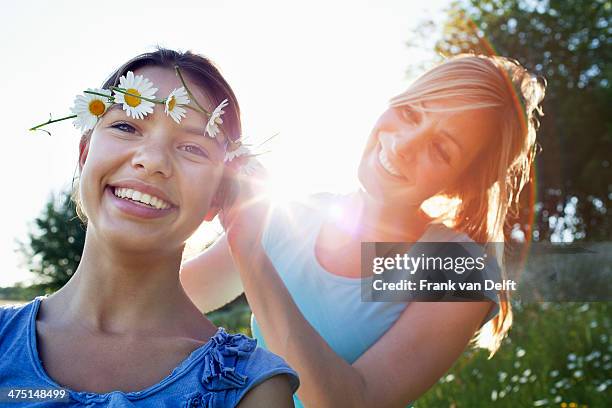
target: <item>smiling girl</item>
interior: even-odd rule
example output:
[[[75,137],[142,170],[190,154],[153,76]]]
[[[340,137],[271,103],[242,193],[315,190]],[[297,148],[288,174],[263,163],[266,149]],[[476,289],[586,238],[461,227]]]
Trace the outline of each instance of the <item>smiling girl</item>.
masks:
[[[24,306],[0,309],[0,401],[18,401],[44,405],[54,402],[57,394],[32,400],[10,390],[63,389],[64,399],[57,406],[91,406],[292,407],[291,395],[299,385],[295,372],[280,358],[257,346],[255,341],[243,335],[232,335],[216,327],[200,313],[184,292],[179,280],[179,269],[185,242],[205,219],[211,220],[219,209],[219,193],[224,171],[224,159],[228,142],[239,138],[241,130],[238,104],[231,88],[210,61],[195,54],[161,49],[134,58],[113,73],[100,90],[77,99],[75,111],[79,111],[79,102],[85,101],[92,116],[77,116],[76,124],[86,130],[81,139],[79,159],[80,177],[76,196],[79,213],[87,220],[86,240],[80,264],[72,279],[59,291],[48,297],[39,297]],[[229,101],[223,123],[207,114],[225,98]],[[115,94],[113,105],[104,96],[117,87],[124,90]],[[154,93],[168,96],[163,103],[155,103]],[[188,98],[197,104],[190,108]]]
[[[506,292],[486,293],[480,302],[362,302],[361,242],[426,242],[485,243],[503,242],[506,218],[528,178],[535,150],[536,114],[544,94],[544,84],[532,77],[519,63],[505,58],[466,55],[448,60],[422,75],[402,94],[392,99],[389,108],[379,117],[366,144],[358,170],[362,189],[346,196],[321,193],[307,203],[293,205],[289,211],[274,208],[267,216],[263,205],[253,205],[252,186],[245,185],[234,207],[224,210],[226,233],[215,245],[184,265],[180,278],[187,292],[201,310],[209,311],[232,299],[244,290],[253,312],[252,327],[254,337],[264,340],[267,347],[285,358],[298,372],[302,383],[295,406],[318,407],[402,407],[417,399],[451,367],[472,339],[494,353],[511,325],[511,311]],[[447,216],[433,219],[422,209],[426,200],[438,196],[454,198],[457,205]],[[218,280],[211,280],[210,271],[216,270]],[[262,227],[254,220],[267,220]],[[495,263],[487,273],[494,275]]]

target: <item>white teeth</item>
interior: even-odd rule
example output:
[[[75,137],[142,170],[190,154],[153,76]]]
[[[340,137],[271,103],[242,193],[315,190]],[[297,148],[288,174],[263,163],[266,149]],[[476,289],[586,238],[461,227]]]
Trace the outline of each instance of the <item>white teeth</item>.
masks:
[[[139,191],[128,188],[118,188],[118,187],[114,189],[114,193],[117,197],[127,199],[134,201],[138,201],[151,206],[157,209],[166,209],[170,207],[170,204],[159,198]]]
[[[398,177],[402,177],[402,174],[391,164],[383,150],[381,149],[378,155],[378,157],[379,161],[384,169],[391,174]]]

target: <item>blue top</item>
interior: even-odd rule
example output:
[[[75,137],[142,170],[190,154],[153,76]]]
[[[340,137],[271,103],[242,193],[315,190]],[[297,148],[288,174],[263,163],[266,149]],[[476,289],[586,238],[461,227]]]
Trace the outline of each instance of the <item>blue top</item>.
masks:
[[[75,391],[64,388],[68,395],[65,401],[55,401],[51,398],[25,401],[28,407],[193,407],[235,407],[249,390],[273,376],[281,374],[288,374],[293,392],[297,390],[299,382],[296,372],[289,367],[283,359],[257,346],[257,341],[242,334],[227,334],[223,328],[219,328],[216,334],[205,344],[196,349],[184,360],[162,381],[144,390],[135,392],[124,392],[118,391],[102,394]],[[48,390],[62,388],[45,371],[38,355],[36,339],[36,316],[43,297],[38,297],[29,303],[16,307],[0,307],[0,406],[23,406],[7,396],[11,389]]]
[[[292,203],[289,207],[274,209],[262,236],[262,245],[299,309],[307,320],[337,354],[350,364],[354,363],[358,358],[384,335],[398,319],[409,303],[405,302],[363,302],[361,295],[362,279],[340,276],[330,273],[320,265],[315,255],[315,242],[326,217],[342,197],[326,193],[316,195],[302,203]],[[473,242],[470,238],[441,224],[431,224],[423,235],[418,242]],[[267,347],[256,318],[252,315],[251,322],[253,337],[257,339],[261,347]],[[490,292],[484,294],[496,304],[482,324],[497,315],[499,301],[497,294]],[[298,398],[294,395],[295,407],[303,407]]]

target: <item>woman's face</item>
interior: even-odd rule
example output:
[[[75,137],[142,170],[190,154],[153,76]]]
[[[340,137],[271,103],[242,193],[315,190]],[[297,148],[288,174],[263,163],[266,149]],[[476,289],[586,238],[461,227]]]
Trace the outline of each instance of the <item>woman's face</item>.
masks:
[[[358,173],[359,179],[367,194],[376,201],[391,205],[419,205],[425,200],[454,186],[461,188],[464,172],[496,134],[495,114],[489,109],[482,109],[453,112],[426,112],[406,106],[388,108],[377,122],[368,141],[360,163]],[[448,103],[428,102],[422,106],[430,109],[448,107]]]
[[[88,146],[82,154],[80,160],[82,167],[80,183],[81,200],[88,219],[88,230],[94,229],[103,239],[116,244],[123,249],[140,250],[162,249],[175,250],[183,245],[185,241],[200,225],[211,206],[211,201],[219,185],[223,171],[224,148],[215,140],[204,134],[207,117],[188,108],[185,118],[178,124],[164,112],[164,105],[156,104],[153,112],[142,119],[131,119],[118,104],[111,107],[99,121],[94,129]],[[160,100],[182,85],[172,69],[158,67],[144,67],[133,72],[149,79],[158,90],[155,96]],[[212,107],[210,101],[199,88],[187,80],[187,85],[201,104],[208,108]],[[146,193],[151,204],[146,204],[138,201],[147,201]],[[131,198],[117,197],[127,193]]]

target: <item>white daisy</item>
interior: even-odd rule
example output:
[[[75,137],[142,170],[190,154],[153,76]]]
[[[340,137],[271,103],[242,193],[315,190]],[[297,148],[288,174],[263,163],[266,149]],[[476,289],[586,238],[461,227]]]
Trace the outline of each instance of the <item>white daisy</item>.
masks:
[[[217,134],[218,134],[220,130],[218,125],[222,125],[223,121],[221,117],[224,113],[223,108],[228,105],[227,99],[224,99],[215,109],[212,113],[206,126],[206,131],[211,138],[215,138]]]
[[[181,119],[186,116],[186,109],[182,108],[181,105],[186,105],[190,103],[187,93],[184,87],[177,88],[179,89],[174,89],[166,99],[165,104],[165,113],[171,116],[176,123],[180,123]]]
[[[227,150],[225,156],[224,161],[227,162],[231,162],[234,158],[242,156],[251,153],[249,149],[244,145],[242,145],[237,148],[233,150]]]
[[[110,105],[107,98],[101,96],[88,93],[86,93],[76,96],[72,109],[72,113],[78,115],[73,122],[74,126],[84,132],[91,129],[96,125],[98,118],[104,114]],[[89,88],[88,91],[90,91],[106,95],[111,96],[111,92],[109,90],[101,89],[95,89]]]
[[[121,77],[119,87],[123,89],[131,95],[127,95],[121,92],[115,91],[115,102],[123,104],[123,109],[128,115],[135,119],[142,119],[149,113],[153,112],[154,103],[141,98],[155,99],[155,92],[159,89],[151,87],[154,85],[148,79],[141,75],[134,76],[133,71],[128,71],[126,75]]]

